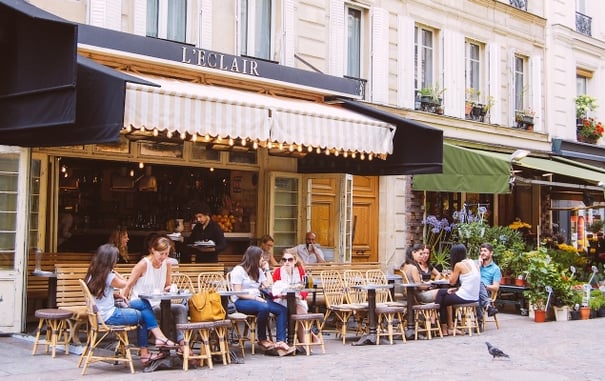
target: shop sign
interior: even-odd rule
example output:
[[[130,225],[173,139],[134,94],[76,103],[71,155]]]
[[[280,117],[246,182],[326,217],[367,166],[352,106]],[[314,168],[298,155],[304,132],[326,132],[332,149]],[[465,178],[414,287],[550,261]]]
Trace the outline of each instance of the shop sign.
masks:
[[[181,62],[189,64],[232,72],[256,76],[260,76],[258,69],[258,62],[246,58],[224,54],[216,52],[184,46],[182,48],[182,57]]]

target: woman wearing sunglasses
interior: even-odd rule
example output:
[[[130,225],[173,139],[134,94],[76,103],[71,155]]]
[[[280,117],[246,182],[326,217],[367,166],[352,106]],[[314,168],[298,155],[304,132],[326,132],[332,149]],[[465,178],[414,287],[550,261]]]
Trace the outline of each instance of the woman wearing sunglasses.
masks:
[[[293,288],[300,289],[304,288],[306,284],[306,273],[302,261],[299,260],[295,254],[285,249],[280,262],[282,264],[273,271],[273,286],[272,293],[275,301],[287,307],[287,302],[285,293],[287,289]],[[297,292],[296,299],[297,304],[296,309],[296,314],[304,314],[308,312],[308,305],[306,299],[308,292]],[[301,329],[299,332],[299,340],[304,343],[304,333]],[[315,343],[320,340],[313,334]]]

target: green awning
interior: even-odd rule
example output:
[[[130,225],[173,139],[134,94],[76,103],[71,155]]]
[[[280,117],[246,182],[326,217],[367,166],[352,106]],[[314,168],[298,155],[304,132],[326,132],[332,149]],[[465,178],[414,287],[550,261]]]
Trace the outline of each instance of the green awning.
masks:
[[[504,154],[504,158],[494,156],[485,151],[472,150],[445,143],[443,147],[443,170],[441,174],[433,174],[413,175],[413,190],[445,192],[494,193],[510,193],[509,181],[511,174],[511,166],[509,156]]]

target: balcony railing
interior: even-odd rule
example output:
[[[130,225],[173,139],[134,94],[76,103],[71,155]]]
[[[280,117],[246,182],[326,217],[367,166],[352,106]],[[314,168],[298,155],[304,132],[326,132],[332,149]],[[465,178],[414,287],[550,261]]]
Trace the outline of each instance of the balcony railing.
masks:
[[[592,18],[579,12],[576,12],[576,31],[583,34],[587,36],[591,36],[591,26]]]
[[[527,1],[525,0],[509,0],[509,4],[514,7],[518,9],[521,9],[527,11]]]

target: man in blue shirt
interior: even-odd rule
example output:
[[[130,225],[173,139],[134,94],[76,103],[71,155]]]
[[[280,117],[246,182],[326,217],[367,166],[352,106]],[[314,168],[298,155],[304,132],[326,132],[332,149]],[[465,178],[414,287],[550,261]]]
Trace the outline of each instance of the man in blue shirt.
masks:
[[[498,291],[501,279],[501,272],[499,267],[493,262],[493,248],[491,244],[487,243],[483,243],[480,247],[479,261],[482,285],[480,288],[479,302],[480,306],[478,313],[480,322],[483,318],[483,310],[487,305],[488,316],[493,316],[499,311],[492,305],[490,295],[493,291]]]

